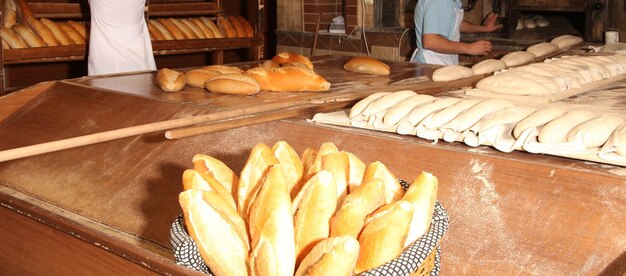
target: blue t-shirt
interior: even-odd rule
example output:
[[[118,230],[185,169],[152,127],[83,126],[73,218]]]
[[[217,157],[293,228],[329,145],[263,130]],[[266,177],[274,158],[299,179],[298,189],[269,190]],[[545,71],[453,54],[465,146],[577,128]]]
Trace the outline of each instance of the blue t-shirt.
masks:
[[[419,0],[416,5],[414,14],[415,30],[417,41],[417,46],[418,50],[417,61],[421,63],[426,63],[423,54],[424,51],[422,38],[422,34],[438,34],[448,39],[450,39],[456,27],[456,14],[455,9],[460,9],[462,4],[460,0]]]

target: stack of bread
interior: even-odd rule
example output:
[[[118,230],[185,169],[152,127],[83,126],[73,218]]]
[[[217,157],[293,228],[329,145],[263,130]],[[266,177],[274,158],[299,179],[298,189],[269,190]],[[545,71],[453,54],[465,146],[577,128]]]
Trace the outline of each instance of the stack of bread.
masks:
[[[215,275],[295,275],[335,275],[349,275],[366,271],[385,264],[400,255],[404,249],[428,231],[435,203],[437,190],[437,178],[428,173],[422,172],[405,192],[395,177],[384,164],[377,162],[366,165],[353,154],[339,150],[333,143],[324,143],[318,150],[306,149],[301,156],[286,142],[280,141],[271,148],[264,144],[255,145],[239,176],[224,163],[210,156],[198,154],[193,159],[193,169],[186,170],[183,175],[183,191],[179,197],[187,230],[195,242],[205,263]]]
[[[189,18],[166,18],[150,19],[148,22],[148,29],[152,40],[171,40],[194,39],[229,38],[235,38],[254,37],[254,29],[250,23],[242,16],[234,16],[218,15],[215,21],[205,17]]]

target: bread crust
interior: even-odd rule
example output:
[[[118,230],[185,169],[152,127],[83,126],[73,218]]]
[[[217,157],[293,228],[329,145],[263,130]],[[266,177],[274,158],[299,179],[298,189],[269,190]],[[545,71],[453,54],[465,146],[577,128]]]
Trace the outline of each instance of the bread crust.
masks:
[[[74,45],[74,44],[61,29],[56,22],[53,21],[46,18],[41,18],[40,20],[52,33],[55,39],[62,45]]]
[[[332,237],[325,239],[318,243],[304,259],[296,271],[296,276],[313,276],[336,275],[352,275],[357,259],[360,246],[357,240],[348,236],[342,236],[338,237]]]
[[[50,29],[43,24],[42,22],[37,19],[33,17],[30,17],[27,21],[27,25],[44,40],[46,46],[56,46],[60,45],[60,44],[55,37]]]
[[[242,16],[238,15],[237,18],[244,29],[244,31],[246,35],[246,37],[254,37],[254,29],[248,20],[247,20]]]
[[[276,91],[326,91],[330,89],[331,84],[325,79],[312,70],[295,67],[265,68],[256,67],[245,72],[248,75],[256,79],[260,83],[261,90]]]
[[[205,83],[205,88],[211,92],[215,93],[226,94],[247,95],[251,95],[255,94],[259,92],[259,86],[257,82],[252,78],[248,76],[242,74],[232,73],[227,74],[223,74],[217,75],[208,79]]]
[[[194,32],[185,24],[182,21],[182,20],[174,18],[168,18],[170,19],[166,19],[169,21],[177,27],[182,32],[185,39],[198,39],[198,38]]]
[[[235,29],[237,37],[246,37],[246,35],[245,31],[243,27],[239,21],[235,16],[229,15],[227,17],[233,28]]]
[[[277,64],[280,65],[284,63],[301,63],[306,65],[309,69],[313,70],[314,66],[308,57],[301,55],[293,53],[285,52],[281,52],[272,58],[272,61]]]
[[[0,30],[0,35],[4,41],[8,44],[11,49],[16,49],[27,48],[28,46],[27,44],[21,36],[14,32],[11,28],[3,27]]]
[[[15,32],[21,36],[29,47],[44,47],[45,43],[41,37],[34,33],[31,29],[24,25],[20,24],[15,24],[12,28]]]
[[[390,67],[386,64],[379,60],[374,58],[364,57],[354,57],[344,64],[343,68],[348,71],[362,74],[379,75],[390,75]]]
[[[163,37],[164,40],[173,40],[175,39],[172,33],[164,26],[159,22],[156,20],[153,19],[149,20],[148,24],[160,32]]]
[[[164,69],[159,70],[157,74],[157,83],[160,88],[165,91],[180,91],[184,87],[186,83],[185,74],[177,71],[166,68],[162,68]]]
[[[186,83],[191,86],[201,88],[205,88],[205,85],[206,81],[212,77],[222,74],[219,72],[214,70],[194,69],[186,72],[185,73]]]
[[[70,20],[66,22],[68,23],[67,24],[74,29],[81,35],[83,39],[87,40],[88,38],[87,30],[85,25],[75,21]]]
[[[86,44],[86,42],[84,38],[73,28],[66,23],[64,22],[57,22],[57,23],[60,28],[73,43],[78,45],[85,44]]]
[[[217,25],[211,20],[205,17],[200,17],[200,19],[213,33],[215,38],[224,38],[225,36],[225,35]]]
[[[204,34],[205,38],[215,38],[215,35],[214,35],[212,30],[207,26],[198,18],[190,18],[189,20],[199,28]]]
[[[236,38],[237,36],[237,32],[230,22],[226,16],[222,15],[218,15],[217,20],[217,26],[221,29],[223,34],[225,34],[225,37],[230,38]]]
[[[168,19],[160,18],[158,18],[157,21],[159,23],[168,30],[171,35],[172,33],[173,38],[177,40],[180,40],[185,39],[185,35],[183,33],[173,22]]]

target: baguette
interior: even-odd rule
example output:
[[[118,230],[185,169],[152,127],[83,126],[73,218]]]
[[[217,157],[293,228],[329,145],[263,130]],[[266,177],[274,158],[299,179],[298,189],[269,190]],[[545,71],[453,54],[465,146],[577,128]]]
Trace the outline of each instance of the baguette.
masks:
[[[237,37],[237,33],[236,31],[226,16],[222,15],[218,15],[217,20],[217,25],[220,29],[226,38],[235,38]]]
[[[390,75],[390,67],[386,64],[374,58],[364,57],[354,57],[344,64],[343,68],[348,71],[362,74],[381,75]]]
[[[308,148],[306,148],[303,153],[300,159],[302,160],[303,168],[303,176],[299,182],[291,189],[291,196],[293,200],[299,192],[302,188],[302,187],[305,183],[310,177],[311,175],[308,174],[316,158],[317,152],[316,150]]]
[[[16,49],[27,48],[28,46],[24,39],[16,33],[10,28],[5,27],[1,27],[3,28],[0,28],[0,37],[8,44],[11,49]]]
[[[296,266],[298,266],[302,260],[312,249],[318,242],[329,237],[330,231],[329,222],[336,209],[336,186],[332,174],[327,171],[321,171],[309,179],[293,201],[292,206],[294,217],[294,231],[296,246]]]
[[[308,57],[301,55],[293,53],[285,52],[281,52],[272,58],[272,62],[273,61],[278,64],[289,63],[296,63],[296,62],[304,64],[310,69],[314,69],[314,67],[312,63]]]
[[[331,84],[325,79],[312,70],[295,67],[265,68],[256,67],[244,72],[248,75],[254,78],[260,83],[261,90],[276,91],[326,91],[330,89]]]
[[[335,144],[331,142],[326,142],[322,144],[317,152],[315,152],[315,156],[313,162],[309,167],[309,168],[306,172],[306,178],[310,178],[313,175],[317,173],[321,170],[322,160],[323,156],[330,154],[339,152],[339,151]]]
[[[212,192],[203,191],[195,189],[191,189],[180,193],[179,200],[183,213],[187,230],[196,243],[201,256],[207,265],[215,275],[247,275],[247,260],[249,249],[248,238],[245,229],[245,225],[241,217],[224,202],[222,198],[216,195]]]
[[[85,25],[74,21],[70,20],[66,22],[68,23],[67,24],[75,30],[81,35],[83,39],[88,40],[88,37],[86,27]]]
[[[260,89],[258,82],[254,79],[246,75],[242,74],[235,74],[232,73],[228,74],[222,74],[214,76],[208,79],[205,83],[205,88],[211,92],[216,93],[224,94],[247,95],[252,95],[258,93]]]
[[[207,38],[215,38],[215,35],[214,35],[212,30],[207,26],[198,18],[190,18],[189,20],[199,28],[203,33],[206,39]]]
[[[341,236],[349,236],[356,239],[361,231],[368,215],[372,213],[381,206],[385,204],[385,198],[384,193],[385,189],[385,185],[380,179],[373,179],[359,186],[353,191],[347,195],[342,205],[330,222],[330,237]]]
[[[165,91],[177,91],[182,90],[186,83],[185,75],[183,73],[173,70],[166,68],[162,68],[164,69],[159,70],[157,74],[157,83],[160,88]]]
[[[30,47],[44,47],[45,43],[41,37],[34,33],[31,29],[24,25],[17,23],[19,24],[16,24],[12,27],[13,31],[22,37],[27,45]]]
[[[428,231],[430,226],[435,204],[437,198],[438,184],[438,178],[429,173],[421,172],[407,190],[402,199],[411,202],[414,206],[414,210],[407,238],[404,247],[408,246],[417,240],[421,236]]]
[[[400,200],[381,207],[366,220],[365,225],[358,239],[361,247],[355,268],[355,273],[360,273],[367,270],[375,268],[395,258],[401,254],[409,229],[410,222],[413,212],[413,204],[404,200]]]
[[[164,26],[172,35],[175,40],[180,40],[185,39],[185,36],[181,30],[171,21],[167,19],[161,18],[157,18],[157,22]]]
[[[57,22],[57,23],[60,28],[74,44],[81,45],[86,43],[85,39],[73,28],[66,23],[64,22]]]
[[[200,17],[200,19],[213,33],[215,38],[224,38],[225,36],[217,25],[211,20],[205,17]]]
[[[204,39],[207,38],[203,31],[197,26],[188,19],[180,19],[179,21],[191,30],[196,37],[200,39]]]
[[[191,86],[201,88],[205,88],[205,84],[207,80],[214,76],[221,75],[221,73],[217,71],[213,70],[194,69],[186,72],[185,73],[186,83]]]
[[[204,174],[208,174],[212,175],[216,179],[227,189],[233,198],[236,198],[236,194],[234,194],[235,188],[239,181],[238,176],[225,164],[221,161],[217,159],[207,155],[201,154],[197,154],[192,157],[193,166],[194,170]]]
[[[365,163],[361,161],[358,157],[351,153],[342,151],[341,153],[345,155],[348,161],[349,170],[348,181],[348,189],[350,193],[359,186],[362,182],[366,167]]]
[[[241,16],[237,16],[237,18],[244,29],[244,31],[246,35],[246,37],[254,37],[254,29],[251,25],[245,18]]]
[[[272,152],[282,166],[285,177],[285,181],[290,195],[293,190],[298,184],[301,180],[303,176],[303,165],[301,160],[297,153],[287,142],[283,141],[277,141],[272,148]]]
[[[147,25],[150,36],[152,40],[165,40],[165,38],[161,31],[152,24],[151,25],[149,21],[147,24]]]
[[[173,18],[166,19],[176,26],[182,33],[185,39],[197,39],[198,37],[196,35],[187,25],[183,24],[181,20],[174,18]]]
[[[262,183],[263,179],[271,166],[279,163],[268,146],[264,144],[260,143],[253,148],[245,165],[241,172],[239,182],[237,188],[237,200],[236,200],[239,213],[245,221],[248,221],[249,208]]]
[[[291,210],[291,201],[285,180],[285,176],[283,172],[283,165],[277,164],[271,167],[250,209],[249,227],[251,240],[250,269],[251,275],[293,275],[295,264],[295,250],[293,220],[293,216]]]
[[[50,29],[43,24],[42,22],[37,19],[33,17],[31,17],[26,20],[28,26],[43,39],[47,47],[48,46],[57,46],[60,44],[59,43]]]
[[[347,158],[348,157],[338,152],[328,154],[324,155],[321,159],[321,170],[325,170],[331,172],[334,178],[337,189],[337,209],[340,207],[348,192],[348,182],[349,166]]]
[[[205,66],[200,69],[207,70],[212,70],[220,72],[222,74],[240,74],[244,72],[243,70],[239,68],[234,66],[222,65],[208,65],[210,66]]]
[[[396,177],[392,174],[384,164],[378,161],[369,164],[366,169],[364,175],[362,183],[366,183],[371,180],[376,178],[382,180],[385,184],[385,193],[386,203],[388,204],[401,198],[404,192]]]
[[[10,49],[10,47],[3,38],[2,40],[1,38],[2,44],[2,49]]]
[[[227,18],[235,31],[237,37],[246,37],[246,35],[245,31],[243,27],[239,21],[235,16],[227,16]]]
[[[151,19],[148,24],[162,34],[164,40],[174,40],[175,38],[171,32],[164,26],[159,22],[157,20]]]
[[[56,22],[50,20],[46,18],[41,18],[41,23],[43,23],[52,33],[55,39],[62,45],[72,45],[74,44],[61,29]]]
[[[236,211],[236,205],[229,191],[217,180],[213,176],[209,174],[204,174],[192,169],[188,169],[183,172],[182,182],[183,184],[183,190],[196,189],[207,191],[215,192],[216,195],[220,197],[232,207],[232,209]]]
[[[5,7],[4,10],[3,27],[11,28],[12,27],[17,23],[17,15],[16,11]]]
[[[348,236],[341,236],[339,237],[333,237],[325,239],[317,244],[303,260],[296,272],[295,276],[319,276],[332,275],[339,276],[344,275],[348,276],[353,274],[354,269],[358,255],[359,249],[359,244],[357,240]]]

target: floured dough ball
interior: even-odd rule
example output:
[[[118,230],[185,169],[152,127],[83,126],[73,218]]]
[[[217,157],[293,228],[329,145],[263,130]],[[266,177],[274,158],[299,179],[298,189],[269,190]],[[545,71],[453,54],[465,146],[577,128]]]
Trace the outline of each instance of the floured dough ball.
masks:
[[[457,65],[449,65],[436,69],[433,73],[433,78],[432,76],[433,81],[449,81],[456,80],[473,76],[475,72],[471,69],[463,66]]]
[[[561,35],[551,40],[551,43],[558,45],[559,49],[561,49],[569,47],[580,43],[584,40],[580,37],[575,36],[571,35]]]
[[[507,54],[499,60],[504,61],[507,67],[520,65],[526,63],[533,61],[536,57],[535,55],[529,52],[523,51],[515,51]]]
[[[537,27],[536,23],[535,23],[534,19],[530,18],[525,18],[523,21],[524,28],[529,29],[533,29]]]
[[[559,45],[548,42],[542,42],[528,47],[526,51],[533,54],[537,57],[545,56],[546,55],[556,51],[559,49]]]
[[[503,61],[495,59],[487,59],[478,63],[471,67],[475,75],[492,73],[493,72],[501,70],[505,68],[507,64]]]

